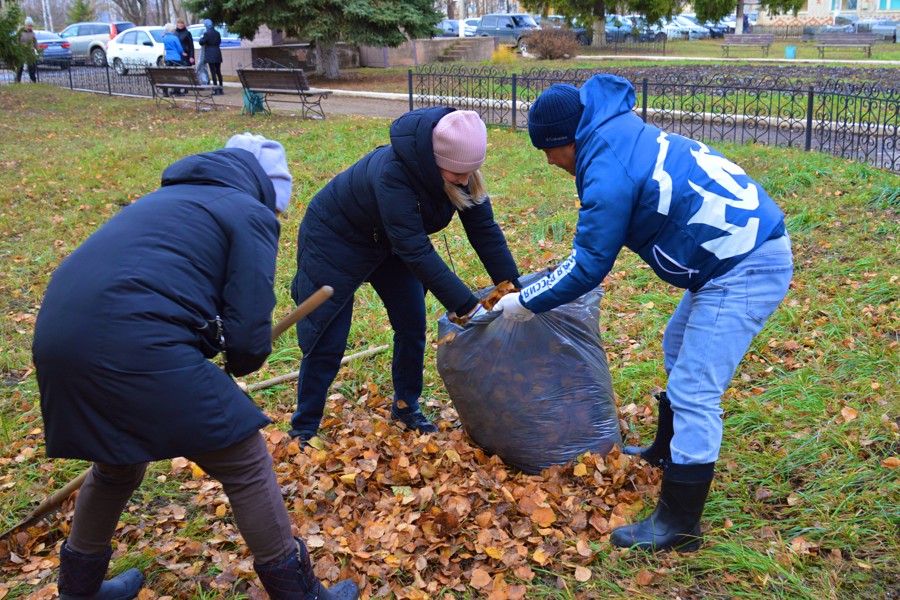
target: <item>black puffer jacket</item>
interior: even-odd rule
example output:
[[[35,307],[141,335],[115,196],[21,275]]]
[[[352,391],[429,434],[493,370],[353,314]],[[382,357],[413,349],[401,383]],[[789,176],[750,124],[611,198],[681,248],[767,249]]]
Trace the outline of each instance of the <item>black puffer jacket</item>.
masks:
[[[414,110],[398,118],[390,127],[391,144],[376,149],[330,181],[311,201],[300,227],[298,238],[298,270],[292,285],[292,297],[300,302],[324,284],[336,290],[332,298],[298,325],[298,342],[305,354],[311,350],[323,330],[342,306],[352,299],[354,292],[386,257],[396,254],[448,310],[464,315],[475,306],[477,298],[441,259],[428,236],[445,228],[457,212],[470,242],[494,282],[517,279],[518,272],[501,230],[495,221],[489,200],[459,212],[445,193],[443,180],[434,159],[432,144],[432,130],[439,120],[454,109],[436,107]]]
[[[206,63],[222,63],[223,59],[221,49],[221,34],[213,27],[207,27],[198,42],[202,48],[204,53],[204,59]]]
[[[253,154],[235,148],[183,158],[164,170],[161,188],[127,207],[100,228],[59,266],[49,284],[36,323],[33,353],[41,395],[48,456],[81,459],[117,464],[131,464],[221,449],[244,439],[270,421],[219,367],[206,359],[217,354],[216,315],[221,317],[229,367],[237,376],[259,369],[271,350],[271,316],[275,303],[273,286],[279,227],[275,212],[275,190]]]

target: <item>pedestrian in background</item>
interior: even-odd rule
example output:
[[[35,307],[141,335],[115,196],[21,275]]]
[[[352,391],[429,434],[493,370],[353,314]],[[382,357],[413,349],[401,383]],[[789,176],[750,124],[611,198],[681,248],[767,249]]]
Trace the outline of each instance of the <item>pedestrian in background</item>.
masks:
[[[17,65],[15,79],[16,83],[20,83],[23,72],[26,67],[31,81],[36,83],[36,64],[39,51],[39,47],[36,36],[33,30],[33,19],[27,16],[24,21],[24,26],[18,35],[19,44],[26,48],[26,54],[24,62]]]
[[[218,95],[224,94],[221,67],[223,60],[220,46],[221,44],[221,35],[215,28],[213,22],[209,19],[204,19],[203,23],[206,29],[199,39],[199,43],[203,53],[203,59],[209,68],[210,74],[210,84],[218,86],[218,89],[214,92]]]

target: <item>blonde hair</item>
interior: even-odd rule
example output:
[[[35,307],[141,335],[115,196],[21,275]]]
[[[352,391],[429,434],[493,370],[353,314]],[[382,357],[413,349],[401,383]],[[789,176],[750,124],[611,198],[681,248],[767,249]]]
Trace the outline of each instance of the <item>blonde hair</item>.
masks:
[[[485,181],[479,169],[469,175],[468,188],[468,192],[462,187],[444,180],[444,190],[453,205],[459,210],[464,210],[483,203],[487,197],[486,186]]]

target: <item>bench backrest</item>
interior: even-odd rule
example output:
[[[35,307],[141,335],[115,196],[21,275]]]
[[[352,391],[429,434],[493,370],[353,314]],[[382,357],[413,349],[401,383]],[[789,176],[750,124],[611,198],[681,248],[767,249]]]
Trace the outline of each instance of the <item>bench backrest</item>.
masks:
[[[287,92],[293,92],[306,91],[310,89],[305,73],[302,69],[275,68],[263,68],[261,69],[239,69],[238,73],[244,88],[251,90],[257,89],[278,90],[283,90]]]
[[[870,33],[829,32],[823,32],[816,35],[816,41],[825,44],[874,44],[878,39],[877,35]]]
[[[774,34],[724,34],[724,42],[733,45],[742,44],[755,45],[772,44],[774,41]]]
[[[166,85],[199,86],[201,85],[195,69],[191,67],[147,67],[146,71],[153,86]]]

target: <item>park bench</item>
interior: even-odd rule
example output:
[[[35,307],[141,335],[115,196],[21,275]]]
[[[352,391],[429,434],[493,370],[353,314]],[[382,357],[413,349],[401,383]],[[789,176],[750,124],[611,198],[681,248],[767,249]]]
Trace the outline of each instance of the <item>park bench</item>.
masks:
[[[238,74],[245,94],[259,94],[262,98],[262,110],[267,113],[271,112],[269,104],[271,96],[292,96],[300,101],[303,118],[326,118],[320,102],[330,95],[331,91],[312,89],[302,68],[270,67],[238,68]],[[256,110],[250,109],[250,115],[254,114]]]
[[[196,111],[203,107],[217,109],[214,97],[215,93],[219,86],[202,84],[199,80],[196,70],[192,67],[147,67],[146,72],[149,78],[158,108],[162,102],[166,102],[175,108],[177,97],[173,94],[179,90],[184,90],[186,96],[193,99]],[[163,91],[168,92],[167,96],[162,95]]]
[[[818,50],[819,58],[824,58],[825,50],[829,48],[836,49],[860,49],[864,51],[866,57],[870,58],[872,45],[878,41],[878,36],[871,33],[852,33],[831,32],[827,33],[819,33],[816,37],[817,42],[814,47]]]
[[[742,34],[725,34],[723,43],[721,45],[724,57],[728,57],[731,47],[758,47],[762,49],[764,58],[768,56],[770,47],[774,41],[774,34],[752,34],[744,33]]]

